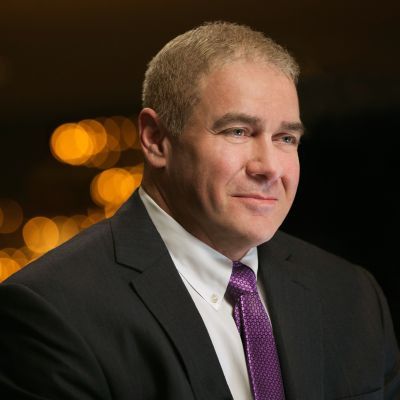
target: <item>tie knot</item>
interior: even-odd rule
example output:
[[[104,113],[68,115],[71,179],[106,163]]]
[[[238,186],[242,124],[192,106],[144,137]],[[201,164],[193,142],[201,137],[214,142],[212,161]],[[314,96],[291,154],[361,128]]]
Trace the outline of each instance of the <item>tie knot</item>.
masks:
[[[233,299],[235,301],[242,295],[257,292],[256,277],[252,269],[238,261],[234,261],[233,264],[232,272],[228,286],[228,293]]]

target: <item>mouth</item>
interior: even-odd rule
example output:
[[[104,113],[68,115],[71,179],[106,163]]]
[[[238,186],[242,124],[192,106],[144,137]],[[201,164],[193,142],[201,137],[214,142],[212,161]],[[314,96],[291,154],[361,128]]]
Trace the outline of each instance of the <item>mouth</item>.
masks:
[[[277,197],[273,196],[268,196],[260,194],[247,193],[245,194],[241,194],[233,195],[233,197],[248,199],[262,200],[267,201],[276,201],[278,200]]]
[[[274,205],[277,203],[278,199],[277,197],[268,195],[268,196],[260,194],[252,193],[245,193],[247,194],[242,194],[234,195],[233,197],[245,202],[254,204],[263,205],[269,206]]]

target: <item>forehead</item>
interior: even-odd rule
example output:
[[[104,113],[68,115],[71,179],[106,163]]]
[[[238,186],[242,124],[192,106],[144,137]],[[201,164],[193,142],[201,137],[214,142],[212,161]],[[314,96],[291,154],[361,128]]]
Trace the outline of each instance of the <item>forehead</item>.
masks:
[[[299,120],[298,98],[294,82],[276,67],[272,65],[259,62],[236,61],[214,69],[209,73],[201,78],[198,91],[199,101],[196,107],[197,112],[210,115],[219,116],[231,112],[252,115],[262,120],[270,115],[287,120]]]

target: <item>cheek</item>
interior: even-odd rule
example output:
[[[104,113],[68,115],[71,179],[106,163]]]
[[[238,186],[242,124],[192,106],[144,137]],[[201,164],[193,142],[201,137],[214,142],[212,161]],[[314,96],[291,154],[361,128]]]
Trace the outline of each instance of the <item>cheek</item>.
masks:
[[[300,166],[298,157],[294,158],[294,156],[292,159],[288,160],[287,161],[285,165],[285,170],[283,178],[283,180],[287,189],[292,191],[296,191],[299,182],[300,174]]]
[[[233,159],[230,159],[228,155],[221,153],[207,164],[203,169],[198,171],[196,179],[200,185],[199,189],[202,190],[202,196],[204,196],[204,201],[210,204],[212,208],[217,209],[224,207],[224,205],[227,201],[229,192],[234,188],[238,186],[238,181],[242,181],[238,178],[240,175],[240,166],[237,165],[237,160]]]

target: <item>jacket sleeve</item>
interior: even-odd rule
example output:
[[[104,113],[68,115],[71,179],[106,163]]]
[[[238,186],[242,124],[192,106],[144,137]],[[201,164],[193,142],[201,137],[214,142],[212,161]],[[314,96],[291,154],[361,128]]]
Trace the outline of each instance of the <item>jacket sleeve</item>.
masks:
[[[53,400],[76,399],[85,400],[94,399],[98,400],[111,398],[106,380],[100,366],[90,348],[84,340],[55,308],[43,299],[40,295],[23,285],[5,283],[0,286],[0,399],[25,400]]]
[[[380,303],[382,319],[382,323],[384,332],[385,370],[384,400],[400,400],[400,357],[399,350],[388,305],[385,297],[380,287],[372,276],[367,272],[366,272],[377,294]]]

